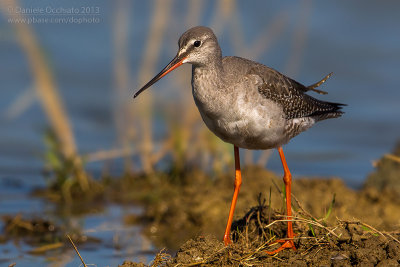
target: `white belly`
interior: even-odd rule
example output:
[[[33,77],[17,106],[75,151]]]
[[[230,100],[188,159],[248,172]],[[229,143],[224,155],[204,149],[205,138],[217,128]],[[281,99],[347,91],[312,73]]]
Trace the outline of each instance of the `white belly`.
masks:
[[[235,145],[242,148],[253,149],[266,149],[275,148],[287,142],[284,132],[286,120],[283,117],[282,109],[276,104],[269,100],[263,98],[258,101],[247,101],[248,98],[238,95],[233,95],[233,97],[217,104],[212,105],[212,109],[208,104],[194,98],[204,122],[211,131],[224,141]],[[216,98],[213,100],[219,102]]]

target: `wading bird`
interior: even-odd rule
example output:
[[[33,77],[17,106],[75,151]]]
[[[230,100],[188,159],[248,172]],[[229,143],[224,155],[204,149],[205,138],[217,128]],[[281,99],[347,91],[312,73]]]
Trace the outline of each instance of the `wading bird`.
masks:
[[[291,218],[291,174],[287,165],[282,148],[292,138],[313,126],[316,122],[327,119],[340,117],[343,113],[341,109],[343,104],[327,102],[316,99],[306,94],[307,90],[325,94],[325,92],[315,89],[327,79],[330,75],[310,86],[305,86],[269,67],[247,59],[232,56],[222,57],[222,53],[216,37],[211,29],[203,26],[197,26],[186,31],[179,39],[179,50],[174,59],[158,74],[138,91],[133,95],[136,97],[167,74],[185,63],[192,64],[192,91],[194,100],[204,122],[211,131],[224,141],[234,145],[235,170],[234,193],[231,204],[226,228],[223,240],[226,246],[230,243],[230,231],[238,195],[242,181],[240,167],[239,148],[262,150],[266,149],[277,148],[283,165],[286,196],[287,224],[287,239],[276,241],[283,244],[277,249],[267,253],[274,254],[286,248],[296,249],[293,240],[294,236]]]

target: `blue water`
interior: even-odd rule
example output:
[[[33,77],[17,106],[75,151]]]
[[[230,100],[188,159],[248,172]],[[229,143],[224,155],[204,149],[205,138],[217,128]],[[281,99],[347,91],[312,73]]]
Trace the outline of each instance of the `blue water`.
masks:
[[[391,150],[400,137],[400,86],[400,33],[399,1],[278,1],[237,1],[236,10],[224,21],[216,19],[217,5],[213,0],[203,2],[200,20],[201,24],[215,27],[224,55],[246,56],[250,54],[252,45],[263,33],[272,35],[268,48],[254,59],[291,76],[304,84],[312,84],[330,72],[335,73],[322,88],[330,93],[326,96],[316,96],[324,100],[348,104],[342,118],[323,122],[297,137],[284,147],[292,173],[298,177],[304,175],[342,177],[351,187],[359,187],[373,168],[371,162]],[[70,118],[80,153],[87,153],[117,147],[117,134],[115,129],[114,110],[118,104],[128,102],[133,91],[140,86],[137,80],[155,1],[133,1],[128,4],[128,62],[132,87],[128,89],[123,99],[117,99],[113,89],[115,85],[113,72],[114,44],[115,2],[105,1],[31,1],[20,1],[20,7],[72,7],[93,6],[99,8],[98,23],[69,24],[37,23],[31,24],[50,65],[65,106]],[[15,214],[20,212],[30,215],[51,209],[51,205],[29,198],[28,194],[33,187],[45,185],[41,176],[43,144],[43,131],[49,125],[37,100],[28,93],[32,89],[33,80],[26,57],[19,44],[12,24],[7,21],[7,11],[0,16],[0,78],[1,82],[0,99],[0,214]],[[175,0],[162,42],[162,51],[157,62],[157,70],[161,69],[176,53],[178,36],[188,28],[185,23],[188,19],[192,26],[198,23],[187,18],[188,2]],[[157,102],[179,104],[174,96],[185,90],[190,90],[190,66],[185,66],[151,88]],[[16,261],[18,266],[42,266],[46,258],[25,254],[28,249],[8,243],[0,245],[1,259],[13,259],[5,263]],[[106,209],[103,214],[81,219],[86,229],[104,224],[113,226],[97,233],[102,240],[109,241],[118,222],[112,218],[115,212],[121,215],[126,211],[114,206]],[[99,266],[116,265],[122,257],[115,249],[109,247],[83,252],[90,263],[95,263]],[[11,117],[10,108],[25,93],[28,105],[19,113]],[[277,172],[282,172],[278,155],[273,153],[266,167]],[[265,30],[280,17],[285,25],[277,35]],[[241,26],[244,48],[237,50],[231,32],[239,33]],[[98,177],[104,166],[102,162],[88,165],[89,170]],[[179,75],[185,75],[184,88],[179,88],[171,81]],[[113,174],[122,174],[122,163],[116,160],[112,165]],[[131,242],[133,256],[140,249],[141,241],[140,237]],[[160,140],[168,130],[158,124],[155,135]],[[80,261],[72,254],[68,266],[78,266]],[[161,115],[165,109],[160,105],[155,111]],[[297,44],[299,51],[293,51]]]
[[[0,216],[6,214],[23,214],[23,218],[43,218],[54,222],[58,225],[65,225],[79,227],[84,235],[99,240],[99,242],[90,242],[78,245],[78,249],[86,264],[95,264],[99,266],[116,266],[126,260],[149,262],[157,251],[150,242],[141,232],[140,226],[123,225],[123,216],[127,214],[141,214],[141,209],[133,207],[110,205],[103,210],[94,210],[84,215],[74,215],[62,216],[55,209],[54,205],[45,201],[29,197],[29,193],[32,188],[44,185],[40,177],[25,175],[24,178],[0,177]],[[29,253],[33,248],[20,240],[11,240],[0,245],[0,266],[6,266],[14,262],[21,266],[42,266],[46,263],[50,266],[79,266],[81,262],[71,247],[46,252],[46,254],[39,256]],[[0,222],[0,226],[2,229],[4,223]]]

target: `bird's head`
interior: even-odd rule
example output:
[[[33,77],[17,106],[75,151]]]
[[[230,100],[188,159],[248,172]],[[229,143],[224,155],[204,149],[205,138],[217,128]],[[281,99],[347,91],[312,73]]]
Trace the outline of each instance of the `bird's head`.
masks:
[[[134,95],[135,98],[143,91],[151,86],[167,74],[185,63],[189,63],[196,66],[203,66],[221,59],[221,51],[214,33],[210,28],[202,26],[198,26],[193,28],[192,28],[183,33],[178,42],[179,48],[178,52],[174,59],[159,73],[138,91]]]
[[[206,65],[221,56],[221,52],[216,36],[210,28],[202,26],[197,26],[186,31],[180,38],[178,43],[179,49],[177,57],[185,58],[182,63],[190,63],[194,65]]]

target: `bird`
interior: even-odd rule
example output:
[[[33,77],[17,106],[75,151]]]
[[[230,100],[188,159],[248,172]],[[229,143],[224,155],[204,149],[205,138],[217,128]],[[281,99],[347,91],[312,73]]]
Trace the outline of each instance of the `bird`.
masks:
[[[277,149],[281,160],[284,172],[283,179],[285,186],[286,214],[287,222],[287,238],[274,241],[283,244],[273,251],[267,251],[268,254],[275,254],[284,249],[296,249],[292,222],[291,197],[292,176],[288,167],[282,147],[294,137],[313,126],[317,122],[327,119],[340,117],[343,113],[342,108],[344,104],[322,101],[311,96],[306,92],[311,91],[321,94],[326,94],[326,92],[316,89],[330,77],[331,73],[315,84],[306,86],[265,65],[241,57],[231,56],[222,56],[222,52],[216,36],[210,28],[203,26],[197,26],[189,29],[180,36],[178,43],[179,48],[176,55],[158,74],[135,93],[134,98],[172,71],[185,63],[192,64],[192,77],[191,82],[194,101],[206,126],[217,136],[224,141],[233,145],[234,151],[235,173],[234,190],[223,240],[226,246],[231,243],[230,233],[235,209],[242,181],[240,163],[239,148],[255,150]]]

